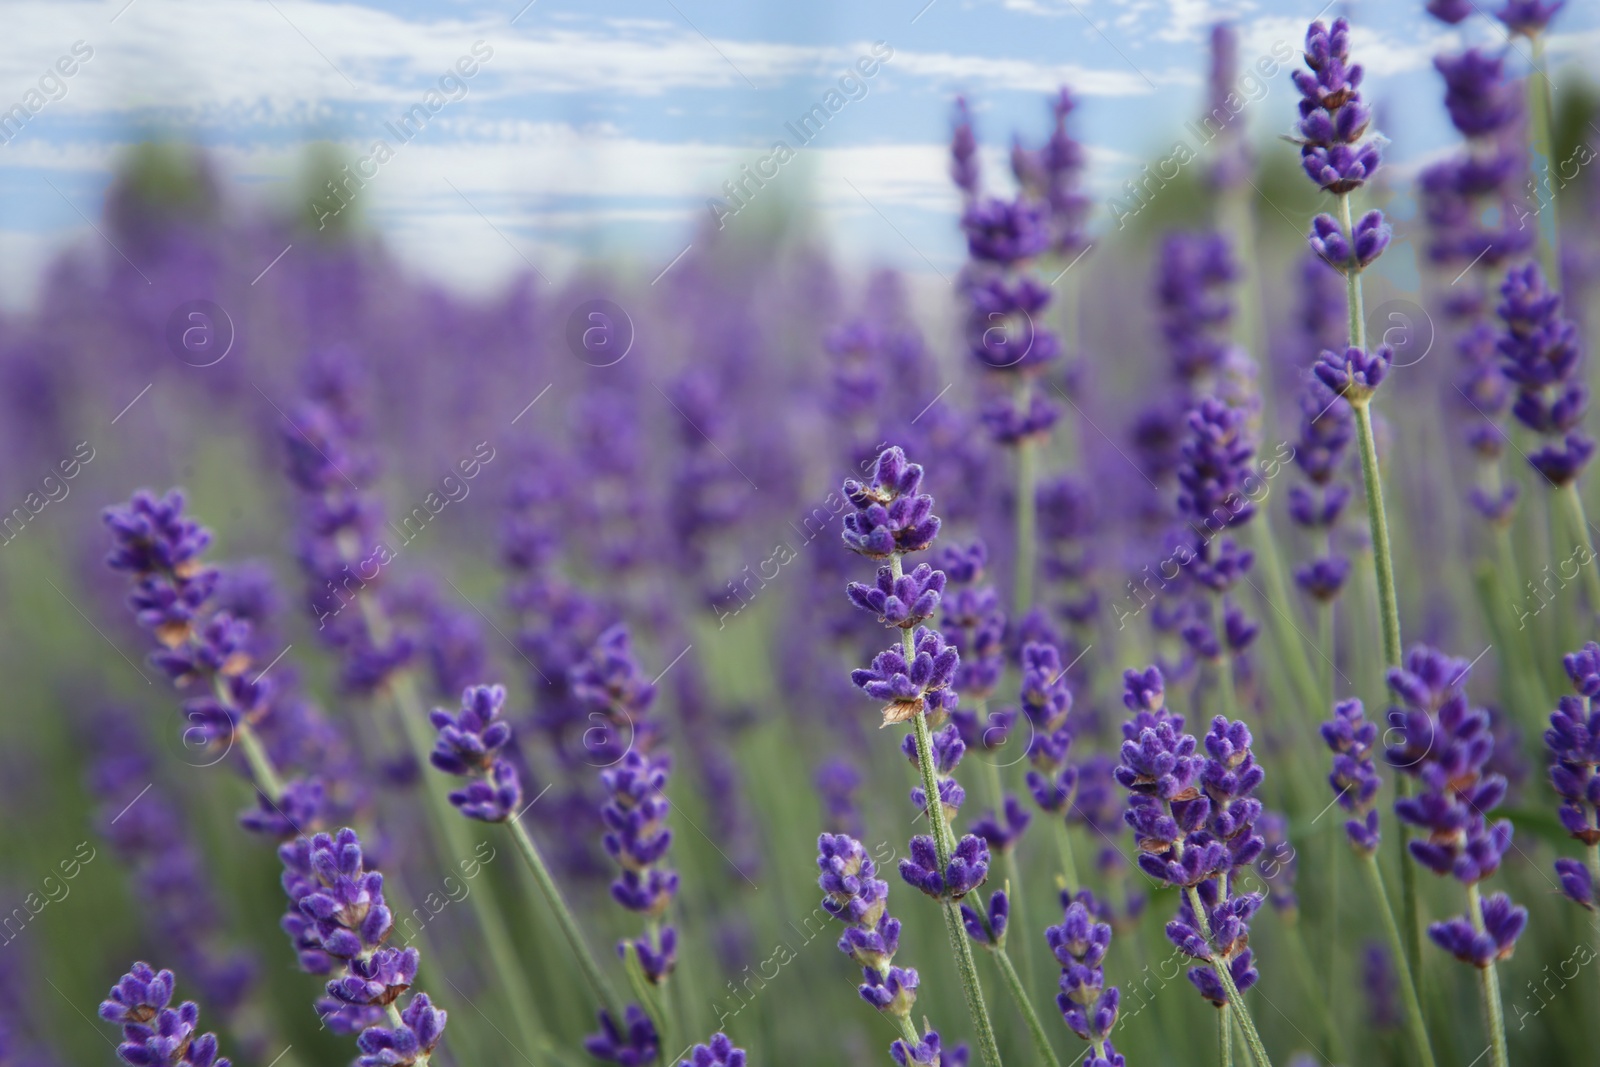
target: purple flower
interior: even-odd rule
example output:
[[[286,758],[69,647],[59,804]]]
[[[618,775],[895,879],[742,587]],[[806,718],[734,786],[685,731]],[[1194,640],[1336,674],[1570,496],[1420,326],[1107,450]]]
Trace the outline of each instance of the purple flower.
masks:
[[[907,1016],[915,999],[917,972],[893,967],[891,962],[898,948],[900,922],[887,914],[888,883],[876,878],[876,867],[859,841],[848,836],[823,834],[818,841],[819,886],[824,890],[823,909],[847,926],[837,946],[863,968],[864,983],[858,988],[862,997],[880,1010]]]
[[[612,887],[613,897],[626,908],[659,917],[670,904],[678,886],[677,874],[660,866],[670,846],[673,834],[664,824],[670,805],[663,793],[668,773],[667,761],[630,750],[617,765],[601,772],[600,777],[607,796],[600,813],[605,829],[601,844],[622,870]]]
[[[1370,353],[1358,347],[1349,347],[1344,352],[1324,351],[1313,369],[1318,379],[1330,390],[1352,404],[1359,404],[1368,401],[1386,376],[1392,361],[1393,353],[1389,346],[1381,345]]]
[[[720,1032],[712,1036],[709,1044],[697,1044],[690,1050],[688,1058],[681,1061],[678,1067],[746,1067],[746,1052],[734,1046],[726,1034]]]
[[[1504,75],[1504,56],[1474,48],[1456,56],[1436,56],[1433,63],[1446,83],[1445,104],[1453,124],[1468,138],[1485,137],[1496,133],[1515,123],[1521,113],[1521,98],[1514,83]]]
[[[1380,159],[1376,144],[1361,144],[1371,119],[1371,111],[1362,100],[1359,90],[1363,73],[1361,66],[1349,62],[1349,27],[1346,19],[1338,18],[1330,28],[1318,20],[1309,26],[1303,53],[1308,71],[1294,71],[1292,77],[1302,96],[1297,130],[1302,146],[1302,166],[1309,177],[1326,191],[1341,195],[1361,186],[1376,171]]]
[[[1468,18],[1478,9],[1472,0],[1429,0],[1425,6],[1429,13],[1448,25],[1456,25]]]
[[[174,987],[174,979],[171,971],[156,972],[146,963],[136,962],[111,990],[99,1009],[100,1018],[123,1025],[123,1041],[117,1048],[118,1057],[130,1067],[229,1067],[230,1060],[218,1057],[217,1040],[213,1033],[198,1034],[198,1006],[187,1000],[175,1009],[169,1007]]]
[[[1511,33],[1532,37],[1543,32],[1552,18],[1565,6],[1565,0],[1550,2],[1543,0],[1508,0],[1495,14]]]
[[[391,1004],[414,983],[420,954],[413,948],[406,949],[380,948],[366,958],[359,957],[351,961],[346,976],[329,983],[327,992],[335,999],[347,1004],[367,1006],[381,1006]]]
[[[975,260],[1008,267],[1033,258],[1046,250],[1049,244],[1049,235],[1042,207],[1034,202],[1022,199],[1007,201],[992,197],[974,202],[968,206],[961,219],[961,227],[967,238],[970,256]]]
[[[1371,755],[1378,739],[1377,724],[1365,720],[1363,704],[1357,699],[1350,699],[1335,705],[1333,718],[1320,726],[1321,736],[1334,754],[1329,783],[1335,791],[1337,803],[1352,815],[1345,828],[1353,849],[1368,854],[1375,852],[1379,843],[1379,823],[1374,801],[1381,782]]]
[[[957,901],[982,884],[988,876],[989,853],[987,844],[979,837],[969,834],[962,837],[950,857],[948,865],[941,873],[933,837],[925,835],[914,836],[910,842],[910,856],[899,861],[899,872],[906,883],[935,899]]]
[[[947,645],[938,631],[918,626],[913,635],[913,657],[908,664],[903,647],[891,647],[875,656],[869,668],[851,671],[852,682],[870,697],[884,702],[883,725],[909,721],[922,711],[935,718],[956,705],[955,693],[950,689],[960,660],[956,648]]]
[[[1586,909],[1593,910],[1596,904],[1595,887],[1591,873],[1581,861],[1564,857],[1556,860],[1554,864],[1562,893]]]
[[[1067,1025],[1081,1039],[1097,1044],[1107,1039],[1116,1022],[1120,1001],[1118,988],[1105,986],[1103,962],[1112,937],[1112,929],[1108,924],[1096,921],[1089,907],[1095,902],[1091,896],[1087,902],[1075,900],[1066,905],[1062,924],[1045,929],[1045,940],[1061,969],[1057,1003]]]
[[[400,1014],[403,1026],[391,1028],[377,1026],[366,1029],[358,1039],[358,1046],[363,1054],[356,1062],[358,1067],[396,1067],[414,1063],[430,1055],[441,1039],[448,1015],[444,1010],[434,1008],[425,993],[418,993]]]
[[[847,587],[847,594],[856,606],[878,617],[880,623],[908,630],[930,618],[939,606],[946,581],[946,573],[924,564],[918,565],[911,573],[895,578],[890,567],[880,567],[873,587],[852,581]]]
[[[940,521],[932,514],[933,498],[919,491],[923,475],[923,467],[908,462],[903,450],[892,446],[879,454],[870,480],[864,483],[851,479],[844,482],[843,493],[856,510],[843,518],[845,545],[860,554],[879,559],[921,550],[929,546],[939,531]]]
[[[1296,569],[1294,575],[1297,585],[1312,598],[1323,603],[1328,603],[1336,599],[1342,590],[1351,570],[1350,560],[1341,554],[1315,560]]]
[[[1504,893],[1495,893],[1481,900],[1481,915],[1484,927],[1484,933],[1477,933],[1468,917],[1463,916],[1428,926],[1428,935],[1436,944],[1462,961],[1480,968],[1488,967],[1494,962],[1507,959],[1513,954],[1515,943],[1526,925],[1528,913],[1525,908],[1513,905]]]
[[[293,907],[283,924],[301,951],[302,965],[308,969],[308,951],[345,963],[381,947],[392,929],[392,917],[382,895],[383,877],[379,872],[365,870],[361,843],[355,831],[346,827],[333,836],[322,832],[310,838],[302,837],[280,847],[279,854],[285,868],[281,881]]]
[[[634,749],[648,750],[655,741],[658,726],[648,718],[658,690],[641,669],[633,653],[629,631],[624,624],[616,624],[603,631],[584,655],[568,672],[567,683],[580,708],[590,712],[586,723],[603,723],[583,730],[583,743],[594,765],[609,766]]]
[[[984,839],[991,850],[1003,853],[1015,846],[1030,823],[1032,817],[1021,805],[1014,796],[1006,794],[1002,811],[988,813],[973,822],[971,828],[973,833]]]
[[[1393,1029],[1400,1024],[1398,980],[1386,945],[1379,940],[1369,940],[1363,945],[1362,973],[1369,1018],[1375,1028],[1381,1030]]]
[[[1554,486],[1563,486],[1575,480],[1594,451],[1594,442],[1579,430],[1587,407],[1587,390],[1581,379],[1575,376],[1579,355],[1575,325],[1560,314],[1561,296],[1550,290],[1536,263],[1511,269],[1501,287],[1502,300],[1497,311],[1507,330],[1497,343],[1504,374],[1519,393],[1511,411],[1520,422],[1548,439],[1546,444],[1529,455],[1529,461]]]
[[[483,774],[491,767],[502,748],[512,739],[511,724],[498,717],[506,696],[504,687],[479,685],[468,688],[463,693],[460,710],[455,716],[443,709],[435,709],[429,718],[440,734],[430,759],[435,767],[449,774],[460,776]]]
[[[1009,901],[1005,890],[998,890],[991,895],[986,911],[981,912],[967,903],[962,903],[960,907],[964,928],[973,940],[986,946],[1003,946],[1009,915]]]
[[[902,1039],[895,1040],[890,1047],[890,1054],[898,1067],[965,1067],[967,1059],[965,1046],[958,1046],[952,1050],[943,1050],[940,1035],[929,1028],[918,1043],[913,1046]]]
[[[620,1027],[607,1010],[600,1010],[599,1017],[601,1032],[585,1037],[584,1048],[595,1058],[624,1067],[646,1067],[657,1059],[660,1053],[659,1037],[648,1015],[637,1004],[630,1004],[625,1009],[624,1022]]]

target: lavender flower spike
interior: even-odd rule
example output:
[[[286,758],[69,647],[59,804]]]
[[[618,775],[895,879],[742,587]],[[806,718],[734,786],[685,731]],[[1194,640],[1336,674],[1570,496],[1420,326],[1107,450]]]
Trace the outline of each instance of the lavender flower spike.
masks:
[[[859,988],[861,997],[880,1011],[906,1021],[914,1003],[918,981],[917,971],[892,966],[899,943],[900,923],[887,913],[888,884],[876,878],[876,866],[860,842],[844,834],[822,834],[818,840],[819,885],[824,892],[823,909],[847,927],[837,946],[863,968],[863,983]]]
[[[518,773],[514,765],[499,753],[512,739],[511,725],[498,716],[506,695],[503,686],[480,686],[465,689],[459,713],[453,714],[443,709],[435,709],[429,718],[438,732],[437,744],[430,756],[430,762],[445,773],[473,779],[465,789],[450,793],[449,800],[467,817],[487,822],[503,822],[513,817],[521,806],[522,795]]]
[[[122,1025],[123,1041],[117,1048],[118,1057],[130,1067],[230,1067],[230,1060],[218,1057],[217,1037],[212,1033],[198,1034],[198,1005],[187,1000],[175,1009],[169,1007],[174,989],[174,978],[171,970],[156,972],[146,963],[136,962],[111,990],[99,1009],[101,1019]]]

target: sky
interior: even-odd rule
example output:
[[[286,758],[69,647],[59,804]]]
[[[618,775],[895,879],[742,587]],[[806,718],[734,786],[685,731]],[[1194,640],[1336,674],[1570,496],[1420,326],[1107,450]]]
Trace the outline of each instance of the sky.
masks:
[[[363,214],[415,269],[462,291],[484,291],[533,265],[556,277],[592,257],[624,258],[649,275],[670,265],[708,218],[734,228],[750,218],[718,213],[709,201],[767,157],[780,139],[795,151],[750,201],[777,196],[803,201],[824,238],[847,260],[929,274],[953,274],[963,256],[946,159],[952,99],[970,99],[991,184],[1002,186],[1012,131],[1035,144],[1048,132],[1048,99],[1064,84],[1079,98],[1070,129],[1089,149],[1088,183],[1104,227],[1123,183],[1145,162],[1168,154],[1204,100],[1209,29],[1219,19],[1240,27],[1242,63],[1274,70],[1244,112],[1254,138],[1288,132],[1296,94],[1272,52],[1298,48],[1311,17],[1347,13],[1395,165],[1413,170],[1452,145],[1432,56],[1471,45],[1514,49],[1512,68],[1527,70],[1527,42],[1510,43],[1487,13],[1446,28],[1406,0],[1320,5],[1309,0],[607,0],[370,0],[364,3],[303,0],[6,0],[0,56],[0,119],[16,104],[38,109],[0,132],[0,305],[24,306],[50,256],[69,243],[105,241],[95,230],[114,166],[129,144],[156,135],[205,144],[238,202],[290,199],[306,144],[334,140],[359,160],[381,139],[389,148],[358,195]],[[1545,62],[1553,75],[1600,58],[1600,2],[1573,0],[1557,19]],[[827,122],[802,141],[790,127],[816,105],[832,105]],[[409,108],[442,103],[420,130],[395,132]]]

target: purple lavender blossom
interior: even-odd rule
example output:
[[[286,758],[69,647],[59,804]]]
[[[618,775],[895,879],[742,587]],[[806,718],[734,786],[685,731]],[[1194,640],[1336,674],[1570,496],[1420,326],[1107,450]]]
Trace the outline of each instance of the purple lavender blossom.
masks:
[[[1005,890],[997,890],[991,895],[986,909],[975,909],[970,903],[962,903],[960,907],[963,925],[969,936],[975,941],[987,947],[1003,947],[1009,918],[1009,899]]]
[[[608,1011],[603,1010],[598,1014],[602,1032],[585,1037],[584,1048],[595,1058],[624,1067],[646,1067],[660,1056],[660,1040],[654,1025],[644,1010],[634,1003],[626,1007],[623,1023],[619,1024]]]
[[[1477,933],[1472,922],[1465,916],[1431,924],[1428,928],[1428,935],[1436,944],[1460,960],[1482,969],[1494,962],[1507,959],[1513,954],[1515,943],[1526,925],[1528,913],[1526,908],[1514,906],[1504,893],[1496,893],[1482,899],[1480,913],[1485,929],[1483,933]]]
[[[1359,64],[1349,64],[1349,26],[1347,20],[1339,17],[1330,28],[1316,20],[1308,29],[1303,53],[1309,71],[1294,71],[1292,77],[1301,94],[1300,115],[1296,128],[1302,147],[1302,163],[1306,174],[1324,190],[1342,195],[1363,185],[1376,171],[1381,157],[1375,143],[1361,143],[1373,116],[1358,92],[1364,71]]]
[[[1095,921],[1092,913],[1093,897],[1087,901],[1075,900],[1066,906],[1062,923],[1045,929],[1045,940],[1061,969],[1057,1004],[1068,1027],[1081,1039],[1106,1050],[1106,1058],[1116,1063],[1121,1060],[1109,1042],[1109,1036],[1116,1023],[1120,1002],[1119,988],[1105,985],[1103,962],[1112,937],[1112,929],[1108,924]],[[1096,1055],[1090,1054],[1089,1061],[1097,1061]]]
[[[1571,836],[1584,844],[1592,852],[1600,842],[1600,711],[1600,645],[1590,641],[1581,651],[1564,656],[1564,665],[1576,694],[1562,696],[1543,739],[1552,758],[1549,780],[1562,801],[1558,814],[1563,826]],[[1555,862],[1562,893],[1585,908],[1593,908],[1596,901],[1592,872],[1579,861],[1563,858]]]
[[[1537,263],[1511,269],[1500,289],[1502,300],[1497,310],[1507,330],[1498,343],[1505,375],[1518,391],[1512,410],[1517,420],[1549,441],[1529,455],[1529,463],[1555,487],[1572,484],[1593,454],[1595,441],[1580,430],[1587,405],[1587,387],[1575,373],[1579,360],[1575,325],[1560,314],[1561,296],[1549,289]]]
[[[1390,733],[1397,740],[1386,748],[1385,757],[1393,768],[1419,779],[1420,793],[1396,800],[1395,811],[1400,820],[1426,831],[1427,837],[1408,842],[1412,857],[1436,874],[1452,876],[1469,887],[1495,873],[1512,841],[1512,825],[1507,819],[1491,824],[1487,816],[1505,796],[1506,778],[1485,769],[1494,747],[1487,711],[1470,706],[1464,687],[1471,665],[1422,645],[1408,652],[1403,666],[1388,671],[1388,686],[1402,704],[1389,710]],[[1444,946],[1455,952],[1459,943]]]
[[[122,1025],[123,1041],[117,1048],[118,1057],[130,1067],[229,1067],[230,1060],[218,1057],[217,1037],[213,1033],[197,1034],[199,1008],[193,1001],[185,1001],[177,1009],[169,1008],[175,984],[172,971],[155,972],[147,963],[136,962],[111,990],[98,1009],[101,1019]]]
[[[648,716],[657,694],[657,687],[645,677],[633,652],[629,629],[619,622],[600,634],[584,656],[568,670],[567,687],[578,708],[585,712],[588,725],[581,740],[592,766],[610,766],[633,750],[649,752],[659,737],[659,724]]]
[[[910,842],[910,856],[900,859],[899,868],[902,879],[910,886],[937,900],[956,902],[981,885],[987,878],[989,867],[989,851],[986,842],[976,835],[967,834],[958,841],[946,868],[941,871],[933,838],[926,835],[915,835]]]
[[[1375,809],[1375,798],[1381,783],[1372,756],[1378,737],[1377,724],[1365,720],[1363,704],[1357,699],[1350,699],[1335,705],[1333,718],[1320,726],[1321,736],[1334,754],[1332,771],[1328,780],[1335,792],[1337,803],[1353,816],[1344,826],[1352,847],[1360,854],[1376,853],[1380,838],[1378,813]]]
[[[968,200],[976,196],[980,185],[980,171],[977,156],[977,144],[967,103],[963,97],[957,97],[954,108],[951,144],[951,175],[954,182]]]
[[[862,997],[880,1011],[908,1018],[918,983],[917,971],[893,967],[892,960],[897,950],[901,923],[887,913],[888,883],[876,878],[876,867],[860,842],[848,836],[823,834],[818,841],[819,885],[825,893],[821,907],[847,927],[837,946],[863,968],[863,985],[858,989]]]
[[[939,531],[940,520],[932,514],[933,498],[920,492],[923,470],[920,465],[908,463],[904,451],[892,446],[879,455],[869,481],[865,483],[852,479],[846,481],[842,489],[856,511],[844,517],[844,544],[852,550],[875,560],[918,551],[929,546]]]
[[[503,686],[479,686],[468,687],[463,693],[460,711],[454,715],[443,709],[435,709],[430,717],[439,737],[429,759],[436,768],[448,774],[474,779],[465,789],[450,793],[449,799],[466,817],[489,822],[503,822],[513,817],[520,807],[522,795],[518,773],[512,761],[499,754],[512,739],[511,725],[499,716],[506,695]]]
[[[1505,4],[1493,14],[1511,33],[1526,36],[1531,38],[1544,31],[1553,17],[1565,6],[1565,0],[1506,0]]]
[[[1353,345],[1342,352],[1325,351],[1312,369],[1318,380],[1332,392],[1353,405],[1368,402],[1385,377],[1392,363],[1393,351],[1388,345],[1380,345],[1370,353]]]
[[[968,1050],[964,1044],[948,1049],[944,1048],[939,1034],[931,1029],[927,1029],[920,1040],[913,1046],[903,1039],[897,1039],[890,1045],[890,1055],[898,1067],[966,1067],[968,1060]]]
[[[734,1046],[726,1034],[719,1032],[713,1036],[708,1044],[697,1044],[690,1050],[688,1058],[680,1061],[679,1067],[746,1067],[747,1055],[745,1051]]]

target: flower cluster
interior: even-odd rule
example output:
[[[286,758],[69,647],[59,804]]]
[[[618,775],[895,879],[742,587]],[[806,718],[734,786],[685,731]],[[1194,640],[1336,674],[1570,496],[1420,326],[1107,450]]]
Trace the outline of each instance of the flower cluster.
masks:
[[[420,955],[416,950],[385,947],[394,923],[383,894],[383,874],[366,868],[360,839],[354,830],[344,827],[335,836],[324,833],[299,838],[280,847],[279,856],[284,866],[282,883],[291,905],[281,924],[295,946],[302,970],[328,977],[327,997],[316,1005],[325,1024],[336,1033],[358,1033],[362,1067],[378,1067],[427,1062],[443,1033],[447,1012],[433,1008],[426,993],[417,993],[399,1014],[400,1026],[384,1027],[386,1013],[414,982]]]
[[[860,842],[846,835],[821,834],[818,841],[819,885],[825,894],[821,907],[847,927],[837,946],[863,968],[863,984],[858,988],[862,998],[881,1012],[907,1019],[917,996],[918,978],[916,970],[897,967],[891,963],[899,945],[900,923],[887,913],[888,883],[876,878],[876,866]]]
[[[1061,815],[1069,808],[1077,782],[1077,769],[1068,762],[1073,736],[1068,720],[1072,705],[1072,696],[1059,654],[1054,646],[1040,642],[1030,642],[1022,647],[1019,659],[1022,675],[1019,697],[1022,713],[1031,728],[1026,754],[1032,766],[1024,779],[1036,803],[1048,814]]]
[[[193,1001],[185,1001],[175,1009],[170,1007],[175,983],[173,973],[167,969],[157,972],[144,962],[135,962],[127,973],[113,986],[97,1012],[102,1019],[122,1026],[123,1041],[117,1048],[117,1056],[130,1067],[229,1067],[231,1060],[219,1058],[217,1039],[214,1033],[197,1034],[199,1009]]]
[[[953,821],[966,796],[964,788],[954,779],[954,773],[967,749],[958,727],[953,722],[932,733],[930,739],[934,774],[939,793],[939,799],[947,821]],[[902,740],[901,749],[912,765],[921,771],[915,736],[908,733]],[[911,802],[919,813],[927,810],[929,802],[924,785],[916,784],[910,791]]]
[[[1160,326],[1175,376],[1184,384],[1186,396],[1194,397],[1219,373],[1233,348],[1229,335],[1234,309],[1229,289],[1242,276],[1227,238],[1219,232],[1173,232],[1164,238],[1157,257],[1156,290]]]
[[[910,463],[901,448],[891,447],[879,454],[867,483],[850,478],[843,485],[844,495],[855,510],[843,517],[843,538],[846,548],[873,559],[884,559],[926,549],[939,532],[940,520],[932,514],[933,498],[920,491],[924,471],[920,465]]]
[[[942,610],[941,625],[950,645],[959,653],[959,664],[952,687],[974,700],[986,700],[994,691],[1003,672],[1006,617],[994,584],[984,581],[988,554],[984,542],[978,539],[966,547],[946,546],[939,553],[938,572],[944,573],[946,588],[940,602]],[[1003,719],[979,723],[973,712],[952,713],[969,747],[998,748],[1007,738],[1010,722]]]
[[[647,1013],[638,1004],[630,1004],[625,1008],[624,1018],[620,1024],[605,1010],[600,1011],[599,1018],[602,1029],[599,1033],[587,1036],[584,1042],[585,1049],[596,1059],[617,1064],[621,1067],[643,1067],[656,1061],[660,1054],[660,1038]]]
[[[1386,377],[1393,360],[1393,351],[1388,345],[1381,345],[1370,351],[1352,345],[1341,352],[1330,350],[1324,351],[1312,370],[1317,378],[1329,391],[1345,400],[1353,406],[1367,403]]]
[[[1045,325],[1053,292],[1028,272],[1039,255],[1072,251],[1082,243],[1087,201],[1077,189],[1083,158],[1082,148],[1065,133],[1065,121],[1074,103],[1064,91],[1053,101],[1054,131],[1045,149],[1034,153],[1016,145],[1011,158],[1020,193],[1012,200],[977,195],[976,167],[970,165],[975,146],[963,104],[953,147],[953,174],[966,199],[961,222],[970,257],[958,283],[967,303],[965,333],[970,354],[991,381],[982,413],[983,422],[996,442],[1010,446],[1047,434],[1059,417],[1059,409],[1031,386],[1031,380],[1060,357],[1061,342]]]
[[[308,607],[317,620],[318,637],[340,654],[343,683],[356,692],[375,693],[390,675],[409,664],[418,653],[416,637],[400,628],[388,627],[385,633],[370,623],[371,605],[362,605],[363,597],[380,604],[385,568],[395,555],[384,539],[381,502],[373,488],[380,469],[365,443],[366,419],[361,400],[364,385],[357,354],[348,347],[336,346],[316,351],[306,363],[300,398],[278,429],[287,458],[287,475],[300,494],[296,553],[308,583]]]
[[[1255,555],[1221,533],[1246,523],[1256,514],[1252,494],[1259,480],[1253,470],[1256,447],[1245,411],[1208,396],[1188,413],[1189,436],[1180,448],[1178,507],[1190,540],[1187,575],[1212,594],[1215,601],[1193,605],[1199,613],[1181,629],[1189,648],[1201,658],[1218,659],[1225,649],[1235,654],[1246,650],[1259,629],[1225,595],[1250,570]]]
[[[607,853],[622,870],[611,886],[612,897],[623,907],[659,922],[676,895],[679,883],[678,874],[663,864],[673,836],[664,823],[671,806],[663,793],[669,770],[665,757],[650,757],[633,750],[615,766],[602,771],[600,776],[607,795],[600,812],[606,829],[602,842]],[[619,945],[619,955],[633,949],[648,980],[656,984],[668,977],[676,963],[677,936],[674,927],[665,924],[655,933]]]
[[[968,1067],[969,1051],[965,1043],[946,1049],[938,1032],[927,1028],[921,1037],[914,1045],[903,1039],[896,1039],[890,1046],[891,1057],[899,1067]]]
[[[1085,899],[1073,899],[1067,903],[1062,923],[1045,929],[1045,940],[1061,969],[1057,1004],[1068,1027],[1081,1039],[1091,1043],[1092,1050],[1084,1061],[1094,1067],[1123,1067],[1124,1060],[1108,1039],[1118,1017],[1120,994],[1118,987],[1105,985],[1103,962],[1112,937],[1112,929],[1107,923],[1094,921],[1094,899],[1084,892]]]
[[[1388,671],[1387,684],[1400,703],[1388,709],[1389,739],[1384,755],[1390,766],[1419,780],[1421,793],[1395,801],[1395,811],[1400,820],[1427,832],[1427,838],[1409,842],[1413,858],[1440,876],[1450,875],[1469,886],[1495,873],[1511,843],[1512,827],[1507,819],[1491,824],[1487,815],[1505,798],[1506,778],[1486,770],[1494,747],[1487,710],[1472,707],[1464,690],[1471,664],[1419,645],[1406,654],[1404,665]]]
[[[254,646],[252,624],[218,604],[221,573],[202,559],[211,541],[211,532],[184,514],[184,495],[174,488],[161,498],[141,489],[126,506],[109,508],[102,515],[113,539],[106,565],[133,578],[129,602],[139,624],[155,636],[159,645],[148,659],[180,689],[198,693],[183,702],[185,745],[220,747],[224,756],[232,747],[238,731],[266,726],[273,711],[274,682],[259,672],[249,678]],[[259,808],[240,815],[245,828],[279,837],[314,827],[324,811],[324,783],[314,776],[285,782],[281,796],[260,795]]]
[[[1366,137],[1373,114],[1359,93],[1364,68],[1349,61],[1349,24],[1341,17],[1328,26],[1318,20],[1309,26],[1303,53],[1308,70],[1295,70],[1292,77],[1301,94],[1296,132],[1305,174],[1322,189],[1343,197],[1365,184],[1377,172],[1381,156],[1377,142]],[[1381,212],[1371,210],[1348,231],[1331,215],[1321,214],[1314,219],[1310,245],[1331,267],[1348,274],[1365,269],[1381,254],[1393,235]]]
[[[1600,645],[1590,641],[1581,651],[1564,656],[1564,665],[1576,694],[1562,697],[1543,739],[1552,758],[1550,780],[1562,802],[1559,811],[1560,822],[1571,836],[1582,843],[1593,857],[1600,842],[1600,702]],[[1580,861],[1564,857],[1554,862],[1562,892],[1587,909],[1595,908],[1597,887],[1591,869]]]
[[[628,627],[620,623],[603,630],[584,655],[568,671],[567,684],[574,699],[587,714],[588,729],[583,733],[583,745],[592,766],[609,766],[633,750],[649,752],[659,738],[659,725],[648,716],[657,694],[657,687],[646,678],[634,656]]]
[[[1351,845],[1357,852],[1368,855],[1376,853],[1380,839],[1379,819],[1375,804],[1376,795],[1381,783],[1372,756],[1378,737],[1377,724],[1366,720],[1360,699],[1350,699],[1338,703],[1334,709],[1334,717],[1320,726],[1321,737],[1334,754],[1329,782],[1336,794],[1335,801],[1352,816],[1344,825]]]
[[[1165,711],[1160,674],[1153,667],[1144,672],[1128,671],[1125,676],[1125,704],[1136,713],[1123,727],[1124,739],[1115,778],[1131,795],[1124,816],[1138,840],[1140,868],[1159,882],[1196,891],[1206,914],[1197,917],[1188,894],[1182,896],[1178,917],[1167,926],[1168,937],[1185,955],[1227,968],[1241,992],[1256,980],[1248,938],[1248,922],[1263,900],[1260,893],[1230,893],[1230,877],[1257,861],[1266,844],[1254,827],[1263,809],[1254,795],[1265,775],[1253,756],[1251,735],[1244,723],[1217,716],[1204,739],[1204,757],[1194,736],[1183,732],[1184,718]],[[1211,969],[1195,967],[1188,976],[1205,997],[1220,1004],[1225,1002],[1224,987]]]
[[[460,710],[454,715],[444,709],[435,709],[429,718],[438,732],[436,746],[429,758],[434,767],[450,775],[473,779],[466,788],[451,793],[449,799],[466,817],[488,822],[504,822],[518,813],[522,795],[519,776],[514,764],[501,753],[512,738],[512,726],[499,716],[507,693],[502,685],[468,687],[463,693]]]
[[[1487,816],[1505,796],[1507,779],[1486,769],[1495,747],[1487,711],[1470,706],[1465,687],[1471,664],[1422,645],[1408,652],[1403,667],[1391,668],[1386,681],[1400,704],[1388,710],[1390,733],[1396,740],[1385,749],[1388,764],[1420,781],[1421,792],[1395,801],[1396,816],[1427,833],[1427,838],[1408,842],[1412,857],[1438,875],[1450,875],[1469,887],[1469,900],[1475,899],[1475,884],[1495,873],[1512,842],[1512,826],[1507,819],[1491,824]],[[1428,934],[1435,943],[1465,962],[1481,967],[1509,956],[1526,919],[1526,909],[1513,906],[1503,893],[1484,898],[1478,923],[1466,916],[1430,925]]]
[[[1517,421],[1549,441],[1528,456],[1530,464],[1554,486],[1566,486],[1575,480],[1594,453],[1595,441],[1580,430],[1587,405],[1587,388],[1577,371],[1579,360],[1576,325],[1560,314],[1561,296],[1549,288],[1537,264],[1531,263],[1509,271],[1500,290],[1502,301],[1496,310],[1507,328],[1498,343],[1503,372],[1518,392],[1511,411]]]

